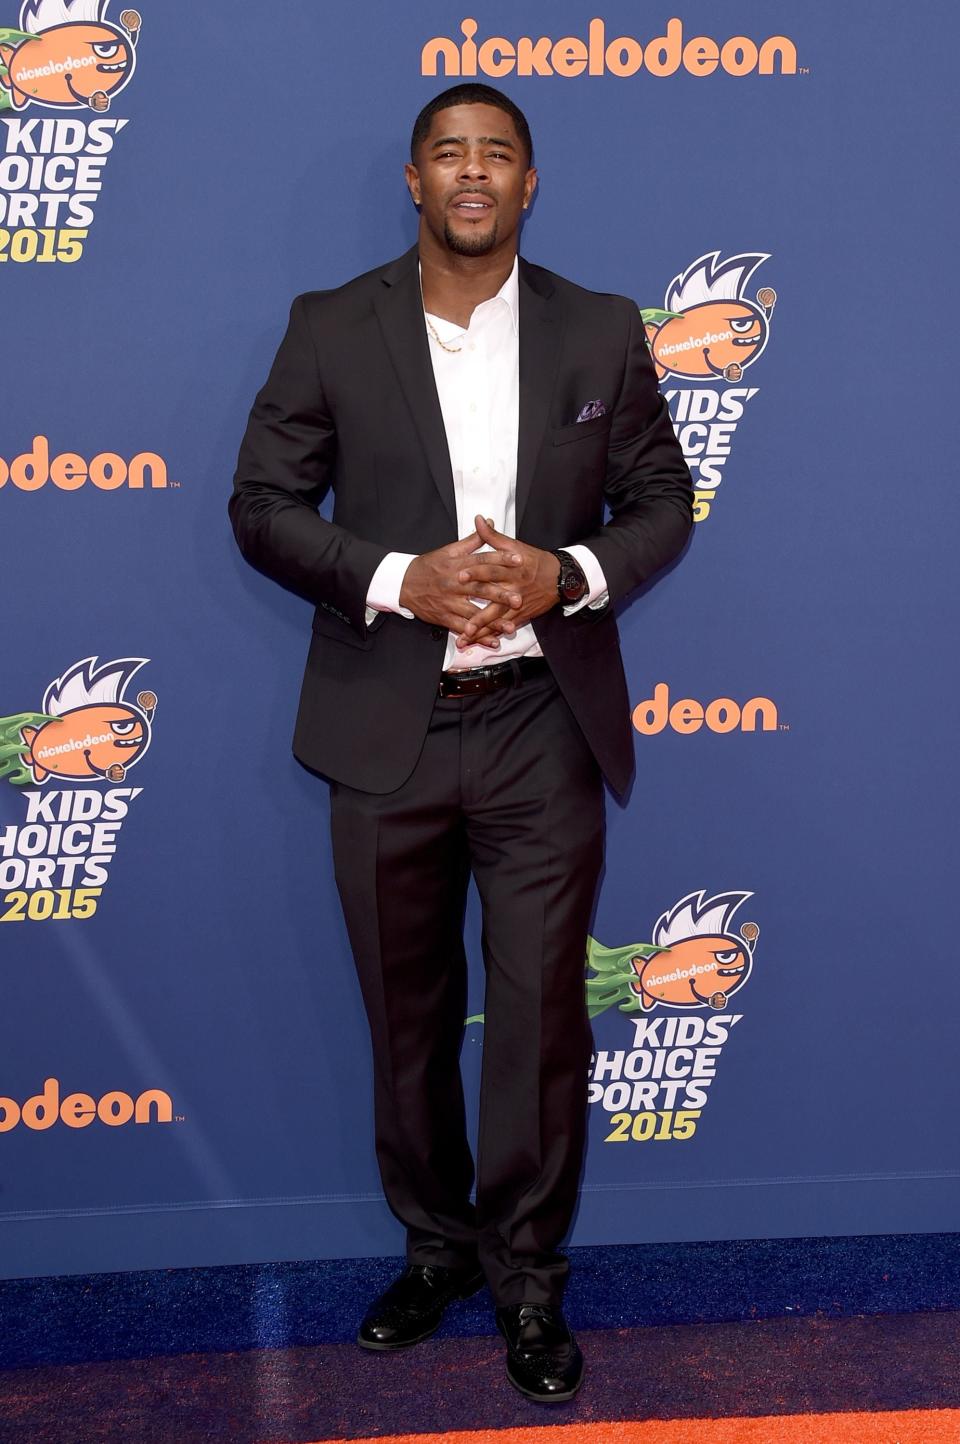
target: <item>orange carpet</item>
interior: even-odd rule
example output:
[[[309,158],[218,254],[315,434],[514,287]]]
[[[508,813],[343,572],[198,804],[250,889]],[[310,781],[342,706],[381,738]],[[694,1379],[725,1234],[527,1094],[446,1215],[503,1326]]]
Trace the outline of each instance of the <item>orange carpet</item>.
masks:
[[[719,1419],[653,1420],[642,1422],[589,1422],[584,1424],[427,1434],[410,1434],[353,1440],[350,1444],[960,1444],[960,1409],[895,1411],[879,1413],[832,1413]],[[339,1444],[339,1441],[315,1441],[315,1444]]]

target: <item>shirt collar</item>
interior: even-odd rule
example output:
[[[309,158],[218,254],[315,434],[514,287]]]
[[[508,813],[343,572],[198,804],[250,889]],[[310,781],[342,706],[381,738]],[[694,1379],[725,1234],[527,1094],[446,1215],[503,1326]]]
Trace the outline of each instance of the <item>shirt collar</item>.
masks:
[[[518,275],[518,257],[515,256],[513,268],[496,296],[481,304],[486,305],[493,300],[501,300],[505,301],[509,309],[515,333],[519,333],[519,298]],[[418,275],[422,276],[422,269],[418,260]],[[461,331],[466,328],[456,328]]]
[[[519,331],[519,300],[518,277],[518,257],[515,256],[513,267],[510,274],[498,293],[498,298],[505,300],[509,308],[515,332]]]

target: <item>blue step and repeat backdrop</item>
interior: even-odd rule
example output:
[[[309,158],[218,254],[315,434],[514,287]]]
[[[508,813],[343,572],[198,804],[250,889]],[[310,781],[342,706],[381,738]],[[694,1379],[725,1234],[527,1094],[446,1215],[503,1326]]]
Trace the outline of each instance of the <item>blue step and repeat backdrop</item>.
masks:
[[[300,290],[333,286],[404,251],[416,234],[401,171],[416,110],[459,73],[500,84],[530,116],[542,185],[522,236],[525,255],[589,287],[635,298],[697,489],[697,525],[687,555],[621,617],[639,770],[627,807],[608,806],[607,861],[584,975],[596,1039],[589,1149],[573,1243],[951,1230],[959,1227],[956,928],[955,438],[954,203],[946,191],[947,114],[960,27],[954,5],[781,0],[636,0],[595,11],[579,3],[274,3],[270,6],[77,0],[8,0],[0,19],[0,282],[2,294],[0,793],[0,1208],[5,1276],[401,1252],[401,1231],[382,1203],[372,1150],[369,1042],[330,870],[326,788],[293,761],[289,747],[311,609],[244,567],[224,511],[245,417]],[[475,1098],[483,1023],[467,1023],[463,1066]],[[482,972],[475,965],[470,1017],[482,1013]]]

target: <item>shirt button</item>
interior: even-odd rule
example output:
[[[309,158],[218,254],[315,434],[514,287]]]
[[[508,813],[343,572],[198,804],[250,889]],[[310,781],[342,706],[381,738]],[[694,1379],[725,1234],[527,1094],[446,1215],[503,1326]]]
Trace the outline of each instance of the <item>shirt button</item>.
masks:
[[[477,408],[475,403],[471,403],[469,407],[470,413],[476,413]]]
[[[445,634],[444,630],[439,627],[431,627],[431,637],[435,640],[440,640],[444,638]]]

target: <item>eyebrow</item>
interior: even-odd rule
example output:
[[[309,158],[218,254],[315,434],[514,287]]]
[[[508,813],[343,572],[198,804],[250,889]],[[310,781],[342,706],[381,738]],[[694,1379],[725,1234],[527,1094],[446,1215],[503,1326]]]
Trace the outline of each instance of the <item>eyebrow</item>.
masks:
[[[477,138],[479,144],[497,144],[512,149],[516,149],[512,141],[504,138],[483,136]],[[467,137],[461,136],[448,136],[440,138],[431,144],[431,149],[446,144],[455,143],[463,145],[468,144]]]

